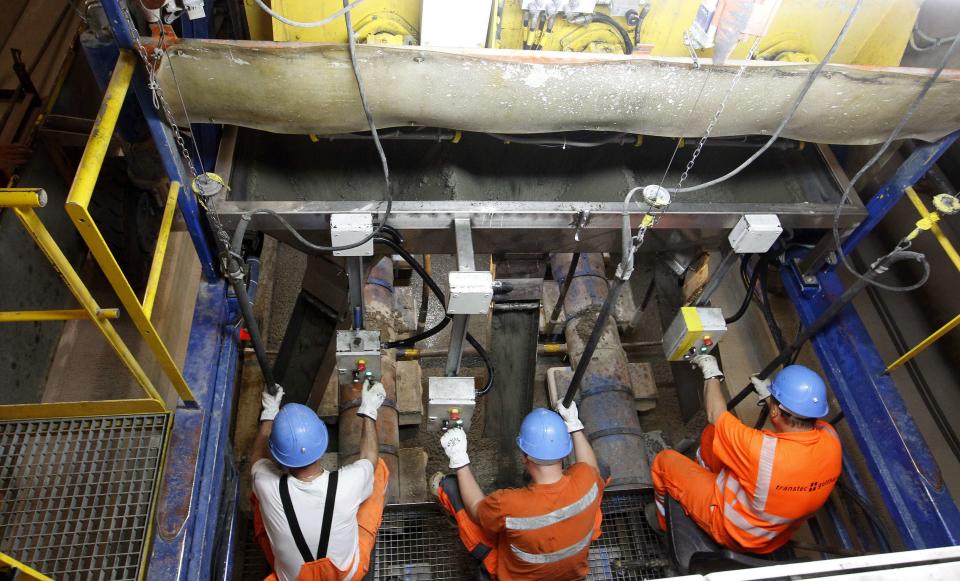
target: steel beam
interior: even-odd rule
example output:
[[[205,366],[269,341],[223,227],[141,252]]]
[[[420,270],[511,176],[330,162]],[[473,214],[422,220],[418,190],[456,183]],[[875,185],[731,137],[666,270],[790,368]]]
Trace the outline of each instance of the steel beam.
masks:
[[[182,217],[196,249],[203,273],[207,281],[214,281],[218,278],[213,249],[203,215],[189,185],[192,181],[191,177],[181,161],[175,137],[169,127],[162,121],[153,105],[153,96],[148,87],[147,72],[139,65],[134,74],[132,85],[165,171],[169,179],[185,185],[180,191],[178,205]],[[134,39],[136,31],[132,30],[120,4],[120,0],[102,0],[101,4],[108,19],[116,42],[120,48],[137,51]]]
[[[940,470],[891,378],[883,373],[885,366],[855,309],[848,304],[837,317],[811,340],[836,398],[842,408],[872,476],[875,480],[905,544],[914,549],[960,544],[960,513],[944,483]],[[810,325],[845,291],[835,272],[822,272],[817,275],[822,289],[809,298],[804,297],[791,271],[783,268],[782,275],[788,294],[796,306],[803,324]]]
[[[876,226],[886,215],[904,197],[906,188],[912,186],[920,180],[946,151],[960,138],[960,130],[946,136],[935,142],[923,144],[915,149],[900,166],[891,179],[886,182],[865,205],[869,215],[843,242],[842,246],[844,254],[849,254]]]
[[[156,510],[154,530],[146,580],[181,581],[212,578],[212,556],[217,547],[216,518],[220,509],[225,457],[229,440],[237,358],[237,330],[238,310],[235,300],[227,299],[227,285],[222,282],[200,284],[188,345],[184,376],[194,390],[200,408],[179,407],[176,411]]]

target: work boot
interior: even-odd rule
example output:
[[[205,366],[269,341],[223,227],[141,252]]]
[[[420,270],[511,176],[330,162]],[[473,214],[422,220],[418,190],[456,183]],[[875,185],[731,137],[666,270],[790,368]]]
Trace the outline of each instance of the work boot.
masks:
[[[651,529],[660,535],[664,535],[665,531],[660,526],[658,518],[658,513],[655,502],[651,502],[644,507],[644,511],[646,520]]]

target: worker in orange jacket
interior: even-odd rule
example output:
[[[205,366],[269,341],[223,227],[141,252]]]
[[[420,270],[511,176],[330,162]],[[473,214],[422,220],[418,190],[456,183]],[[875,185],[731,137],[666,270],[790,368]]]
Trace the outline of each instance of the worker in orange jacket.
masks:
[[[534,410],[523,420],[517,441],[524,465],[533,481],[525,488],[499,490],[485,496],[470,469],[466,433],[460,428],[449,429],[440,440],[449,460],[449,467],[457,471],[455,476],[434,475],[434,492],[443,508],[456,519],[462,542],[492,578],[502,580],[583,579],[587,574],[589,544],[600,536],[601,514],[600,507],[604,485],[593,450],[584,434],[575,403],[566,408],[560,403],[557,413],[540,408]],[[564,471],[561,463],[573,450],[577,462]]]
[[[691,518],[718,543],[733,550],[763,554],[772,552],[786,543],[798,528],[825,503],[841,473],[841,447],[837,433],[830,424],[819,420],[829,412],[825,384],[816,372],[799,365],[786,366],[771,382],[754,376],[751,380],[768,411],[773,430],[757,430],[748,427],[727,410],[720,382],[724,378],[713,355],[700,355],[691,361],[704,372],[704,404],[709,424],[703,432],[696,462],[670,449],[655,456],[652,468],[656,502],[646,507],[648,520],[661,529],[666,529],[664,507],[666,495],[673,497]]]
[[[283,390],[279,387],[276,394],[263,393],[260,429],[250,452],[255,537],[274,571],[266,581],[346,581],[362,579],[367,572],[377,533],[381,522],[389,473],[385,463],[379,458],[376,424],[378,410],[386,397],[383,384],[366,381],[363,386],[357,414],[362,417],[359,460],[331,472],[320,467],[320,459],[326,450],[328,442],[327,428],[313,409],[292,402],[280,408]]]

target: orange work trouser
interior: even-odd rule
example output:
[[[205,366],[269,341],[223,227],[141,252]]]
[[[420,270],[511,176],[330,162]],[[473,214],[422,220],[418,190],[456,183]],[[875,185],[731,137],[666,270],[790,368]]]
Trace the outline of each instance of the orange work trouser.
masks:
[[[438,493],[438,501],[441,507],[456,520],[461,541],[470,554],[479,561],[493,579],[497,579],[497,536],[485,530],[469,516],[462,501],[456,476],[447,474],[440,482]]]
[[[375,469],[373,491],[370,497],[359,506],[357,514],[359,551],[358,555],[359,565],[352,579],[359,580],[366,576],[370,563],[370,558],[381,522],[385,503],[385,493],[389,478],[389,471],[383,459],[379,459]],[[349,574],[349,570],[343,571],[334,566],[329,559],[326,558],[304,564],[296,581],[323,581],[344,579]],[[271,566],[274,566],[274,557],[259,509],[259,505],[255,495],[251,493],[251,500],[253,509],[255,537]],[[263,581],[277,581],[276,573],[272,573]]]
[[[712,450],[715,429],[714,425],[709,425],[703,430],[698,457],[706,467],[673,450],[664,450],[656,455],[651,469],[658,512],[658,521],[662,529],[666,529],[664,511],[666,494],[676,500],[690,517],[719,544],[733,548],[739,545],[728,535],[725,528],[722,507],[716,503],[715,497],[716,478],[723,466]]]

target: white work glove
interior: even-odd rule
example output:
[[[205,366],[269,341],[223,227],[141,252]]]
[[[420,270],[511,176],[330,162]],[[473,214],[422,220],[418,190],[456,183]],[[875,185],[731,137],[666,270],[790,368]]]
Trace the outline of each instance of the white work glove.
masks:
[[[365,380],[362,390],[361,397],[361,402],[357,414],[361,416],[365,416],[375,421],[377,420],[378,412],[379,408],[385,400],[386,394],[383,384],[380,382],[375,382],[371,384],[369,380]]]
[[[449,468],[456,469],[463,467],[470,463],[467,451],[467,438],[466,434],[462,428],[457,427],[449,430],[441,436],[440,442],[449,460]]]
[[[705,354],[701,354],[693,358],[691,362],[694,366],[699,367],[703,374],[705,380],[713,378],[723,380],[723,374],[720,369],[716,359],[713,355]]]
[[[266,390],[263,391],[261,400],[262,408],[260,416],[260,421],[273,421],[279,412],[284,391],[282,387],[278,385],[276,394],[272,395]]]
[[[755,373],[750,379],[752,385],[757,393],[760,400],[764,400],[770,396],[770,391],[771,379],[760,379]]]
[[[568,433],[572,433],[583,430],[584,426],[578,416],[578,410],[576,402],[571,402],[570,407],[564,407],[561,399],[557,404],[556,410],[565,422]]]

